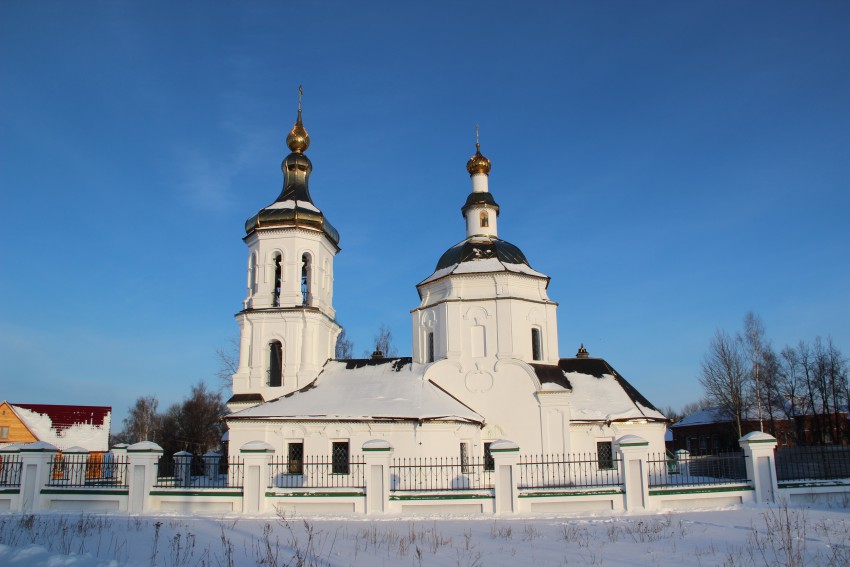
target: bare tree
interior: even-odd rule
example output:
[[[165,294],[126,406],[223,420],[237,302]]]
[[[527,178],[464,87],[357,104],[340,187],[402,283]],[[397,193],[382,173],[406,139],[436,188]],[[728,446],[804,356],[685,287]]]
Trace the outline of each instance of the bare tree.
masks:
[[[353,352],[354,348],[353,341],[348,338],[346,331],[343,327],[339,335],[335,347],[335,358],[341,360],[349,359],[353,358]]]
[[[707,397],[712,404],[722,409],[734,420],[739,437],[742,436],[742,422],[748,408],[748,399],[750,380],[750,374],[748,370],[748,362],[740,342],[723,331],[717,330],[702,363],[700,381],[704,388]]]
[[[220,392],[209,390],[202,381],[192,387],[190,395],[180,403],[172,404],[161,418],[162,427],[160,444],[167,456],[184,449],[199,455],[219,447],[223,433],[226,428],[221,419],[228,411],[226,406],[222,400]]]
[[[239,349],[240,343],[238,335],[230,338],[227,345],[216,349],[216,357],[218,360],[218,368],[216,371],[216,376],[220,385],[221,390],[229,389],[232,385],[232,377],[237,372],[239,364]]]
[[[755,390],[755,398],[759,423],[760,431],[764,431],[762,399],[762,385],[761,368],[764,344],[765,340],[765,332],[763,324],[759,316],[750,311],[745,315],[744,322],[744,334],[740,339],[746,350],[749,359],[753,383]]]
[[[397,349],[393,344],[393,338],[391,330],[385,323],[381,323],[378,333],[374,336],[375,350],[376,352],[380,352],[383,356],[388,357],[397,356]],[[371,353],[366,352],[366,356],[369,356]]]
[[[157,412],[158,408],[158,401],[156,396],[147,396],[139,397],[133,405],[129,408],[128,415],[123,421],[124,425],[124,431],[119,437],[129,443],[134,443],[142,441],[156,441],[158,436],[161,419]]]

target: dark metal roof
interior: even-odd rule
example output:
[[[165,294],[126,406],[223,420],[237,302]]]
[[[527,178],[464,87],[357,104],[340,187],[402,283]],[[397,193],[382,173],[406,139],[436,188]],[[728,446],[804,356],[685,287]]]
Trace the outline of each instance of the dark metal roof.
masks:
[[[338,362],[345,362],[347,370],[362,368],[366,366],[377,366],[390,363],[393,364],[392,370],[396,372],[400,371],[406,366],[412,363],[412,357],[393,357],[385,358],[346,359]]]
[[[453,246],[442,255],[434,271],[465,262],[495,258],[502,262],[514,264],[524,264],[530,266],[522,251],[514,245],[497,237],[476,236],[467,239]]]
[[[11,404],[14,406],[48,416],[52,423],[52,430],[62,431],[78,424],[89,424],[99,426],[103,426],[107,417],[111,414],[111,407],[105,406],[50,405],[46,404]]]
[[[467,198],[465,203],[462,208],[462,215],[466,215],[467,210],[474,205],[486,205],[495,210],[497,215],[499,214],[499,206],[496,202],[492,194],[488,192],[471,192]]]
[[[263,394],[255,393],[248,393],[246,394],[235,394],[225,403],[260,403],[264,402]]]
[[[333,243],[338,246],[340,237],[338,232],[318,209],[312,201],[308,185],[312,164],[307,156],[297,152],[292,152],[284,160],[282,166],[284,177],[284,182],[282,190],[275,203],[291,203],[292,207],[266,207],[246,221],[245,228],[247,235],[256,229],[263,228],[284,226],[305,227],[312,228],[324,232]]]

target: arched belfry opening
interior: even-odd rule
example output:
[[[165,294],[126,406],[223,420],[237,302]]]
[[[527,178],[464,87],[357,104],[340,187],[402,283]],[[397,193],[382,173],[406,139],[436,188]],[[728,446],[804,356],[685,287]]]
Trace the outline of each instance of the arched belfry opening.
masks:
[[[282,280],[282,257],[280,253],[276,253],[273,258],[274,272],[273,297],[273,307],[280,307],[281,284]]]
[[[307,306],[312,304],[312,291],[311,287],[312,275],[312,261],[309,254],[306,253],[302,255],[301,283],[302,303],[303,306]]]
[[[282,384],[283,358],[283,351],[281,341],[274,340],[269,343],[269,356],[268,379],[268,386],[273,387],[280,387]]]

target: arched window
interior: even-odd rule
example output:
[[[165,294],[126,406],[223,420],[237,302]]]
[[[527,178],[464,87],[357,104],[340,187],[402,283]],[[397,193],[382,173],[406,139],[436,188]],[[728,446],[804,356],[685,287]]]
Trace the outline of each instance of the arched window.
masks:
[[[312,264],[310,255],[305,253],[302,257],[301,284],[302,300],[302,305],[306,306],[312,303],[311,283],[312,275]]]
[[[277,307],[280,306],[281,283],[282,273],[282,258],[279,253],[274,256],[273,262],[275,274],[274,278],[273,301],[273,306]]]
[[[434,362],[435,358],[435,349],[434,332],[429,332],[427,335],[427,362]]]
[[[480,212],[480,226],[483,228],[487,228],[489,225],[489,220],[488,213],[485,209]]]
[[[278,341],[272,341],[269,345],[269,357],[268,380],[268,386],[273,387],[278,387],[282,385],[283,354],[282,349],[282,344]]]
[[[532,328],[531,332],[532,346],[532,359],[537,361],[538,360],[542,360],[542,356],[541,339],[540,330],[537,328]]]

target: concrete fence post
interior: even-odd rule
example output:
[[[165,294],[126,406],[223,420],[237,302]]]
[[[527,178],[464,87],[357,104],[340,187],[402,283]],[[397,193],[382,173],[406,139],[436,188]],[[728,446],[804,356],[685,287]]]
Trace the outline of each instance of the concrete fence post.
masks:
[[[21,463],[21,478],[20,497],[18,501],[19,511],[26,512],[36,511],[42,508],[41,493],[50,478],[51,471],[50,463],[57,455],[59,451],[54,445],[44,442],[34,442],[20,447]]]
[[[144,441],[128,446],[127,452],[128,512],[138,514],[148,512],[152,509],[150,495],[158,475],[158,464],[163,452],[162,448],[157,444],[149,441]]]
[[[518,511],[518,473],[519,447],[516,443],[506,440],[499,440],[491,443],[490,452],[494,461],[495,512],[499,515],[514,514]]]
[[[219,475],[221,455],[219,453],[210,451],[204,454],[202,458],[204,465],[204,475],[211,481],[216,481]]]
[[[370,515],[383,514],[387,512],[391,487],[390,470],[393,448],[391,444],[385,440],[379,439],[374,439],[365,442],[362,446],[366,468],[365,475],[365,487],[366,493],[365,512]]]
[[[243,513],[260,513],[266,511],[267,507],[266,491],[270,483],[270,463],[275,451],[273,446],[263,441],[255,440],[242,445],[240,452],[243,462]]]
[[[625,503],[627,511],[636,511],[651,509],[648,487],[648,474],[647,459],[648,441],[636,435],[627,435],[614,442],[621,461],[621,473],[625,491]]]
[[[777,441],[772,435],[757,431],[745,435],[738,441],[744,453],[747,475],[754,487],[756,502],[775,502],[778,491],[778,487],[775,463],[775,449],[777,445]]]

